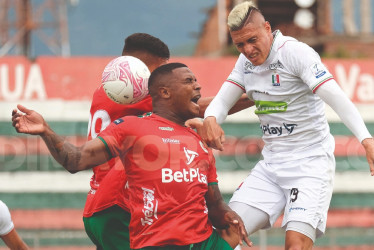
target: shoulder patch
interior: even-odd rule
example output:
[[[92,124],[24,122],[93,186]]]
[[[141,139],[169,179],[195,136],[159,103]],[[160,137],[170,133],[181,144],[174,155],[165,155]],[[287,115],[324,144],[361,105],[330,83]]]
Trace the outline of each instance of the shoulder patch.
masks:
[[[326,74],[326,70],[324,65],[321,63],[317,63],[313,64],[310,68],[310,69],[315,77],[316,78],[318,79],[319,78]]]

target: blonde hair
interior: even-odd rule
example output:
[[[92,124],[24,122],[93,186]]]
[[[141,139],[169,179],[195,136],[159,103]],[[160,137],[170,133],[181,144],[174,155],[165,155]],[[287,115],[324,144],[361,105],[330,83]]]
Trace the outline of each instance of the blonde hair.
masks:
[[[228,20],[227,23],[230,31],[233,31],[241,29],[246,23],[253,9],[254,9],[259,12],[261,12],[260,11],[254,3],[253,1],[245,1],[235,6],[231,11],[228,16]]]

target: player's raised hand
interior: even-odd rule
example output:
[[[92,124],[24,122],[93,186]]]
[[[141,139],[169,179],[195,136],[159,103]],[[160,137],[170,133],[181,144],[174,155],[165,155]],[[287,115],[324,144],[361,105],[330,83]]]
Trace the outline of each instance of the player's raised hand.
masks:
[[[18,110],[14,109],[12,112],[12,125],[16,130],[19,133],[24,133],[28,134],[39,135],[43,134],[46,130],[47,125],[46,125],[45,121],[41,115],[35,111],[29,109],[19,104],[17,106]],[[17,111],[19,110],[20,112]]]
[[[194,119],[190,119],[185,122],[185,126],[190,127],[190,128],[198,130],[202,128],[203,127],[203,123],[201,119],[199,118],[192,118]]]
[[[216,117],[209,117],[205,118],[203,123],[206,135],[203,138],[207,144],[211,147],[222,151],[224,149],[223,144],[225,141],[225,137],[223,129],[220,126],[216,121]]]
[[[374,176],[374,139],[372,138],[367,138],[362,141],[362,145],[364,146],[366,153],[367,160],[369,164],[371,175]]]
[[[200,118],[192,118],[194,119],[190,119],[185,122],[185,126],[189,127],[196,130],[196,131],[204,141],[204,138],[206,138],[206,131],[202,121]]]

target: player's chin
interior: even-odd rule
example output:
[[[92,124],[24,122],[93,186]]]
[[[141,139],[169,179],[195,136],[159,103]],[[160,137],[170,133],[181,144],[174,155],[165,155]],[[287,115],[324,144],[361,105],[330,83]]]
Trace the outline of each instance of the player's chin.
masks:
[[[200,106],[194,103],[193,102],[193,106],[192,104],[189,110],[191,112],[189,112],[191,117],[189,118],[191,119],[197,117],[199,117],[200,111]]]

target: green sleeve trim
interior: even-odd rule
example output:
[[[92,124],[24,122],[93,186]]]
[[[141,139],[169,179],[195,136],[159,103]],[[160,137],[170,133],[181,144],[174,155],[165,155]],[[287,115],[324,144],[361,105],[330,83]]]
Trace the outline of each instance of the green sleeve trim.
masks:
[[[214,185],[218,185],[218,182],[211,182],[207,184],[209,185],[208,186]]]
[[[108,145],[104,139],[102,137],[98,136],[97,138],[99,138],[104,144],[108,153],[109,153],[110,158],[113,158],[113,156],[110,150]]]

